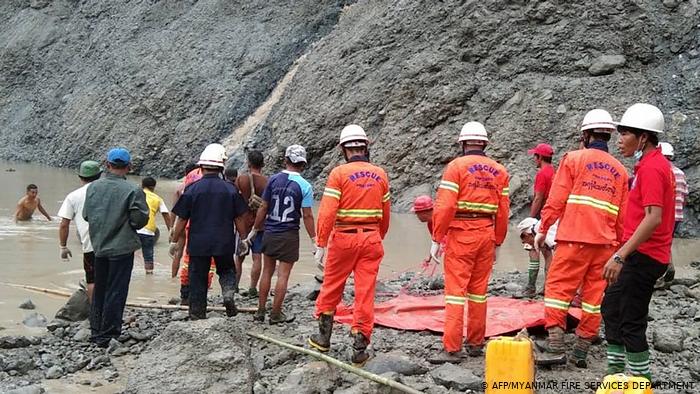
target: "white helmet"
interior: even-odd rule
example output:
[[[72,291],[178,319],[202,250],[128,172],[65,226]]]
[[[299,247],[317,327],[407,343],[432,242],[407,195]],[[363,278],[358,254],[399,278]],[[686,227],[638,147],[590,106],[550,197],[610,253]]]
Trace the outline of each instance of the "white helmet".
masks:
[[[598,133],[599,132],[611,133],[616,130],[615,125],[611,116],[608,112],[602,109],[593,109],[586,114],[581,125],[581,131],[590,130],[596,129]]]
[[[669,157],[673,157],[674,155],[674,149],[672,145],[670,143],[666,142],[662,142],[658,144],[661,149],[661,152],[663,156]]]
[[[351,124],[344,127],[340,135],[340,145],[344,147],[365,147],[369,144],[369,140],[363,128],[355,124]]]
[[[633,128],[660,134],[664,133],[664,117],[661,111],[656,107],[652,105],[643,103],[636,103],[627,109],[623,115],[621,120],[617,122],[617,126]]]
[[[215,167],[224,168],[224,164],[227,158],[225,147],[223,145],[216,143],[207,145],[201,154],[197,165],[211,167]]]
[[[535,233],[534,228],[538,222],[537,218],[528,217],[524,219],[523,219],[516,227],[521,235],[525,233],[529,233],[533,234]]]
[[[469,141],[483,141],[488,142],[488,136],[484,125],[476,121],[472,121],[467,123],[462,127],[458,141],[458,142]]]

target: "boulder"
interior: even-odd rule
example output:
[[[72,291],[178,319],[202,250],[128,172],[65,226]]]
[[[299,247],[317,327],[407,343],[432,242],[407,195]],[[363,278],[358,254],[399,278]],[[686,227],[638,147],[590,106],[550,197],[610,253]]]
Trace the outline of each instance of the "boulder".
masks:
[[[428,370],[414,361],[413,361],[405,354],[401,352],[392,352],[384,354],[378,354],[373,358],[368,361],[364,368],[367,371],[380,375],[387,372],[395,372],[399,374],[408,376],[412,375],[423,374]]]
[[[602,55],[593,61],[591,65],[588,70],[591,75],[596,76],[611,74],[616,69],[622,66],[626,63],[626,58],[622,55]]]
[[[446,363],[430,372],[430,375],[436,383],[450,389],[459,391],[476,390],[480,391],[483,390],[482,379],[475,375],[474,375],[472,371],[450,363]]]
[[[21,336],[2,336],[0,339],[0,349],[10,349],[27,347],[31,345],[31,341],[27,337]]]
[[[333,392],[339,377],[338,372],[325,362],[318,361],[303,365],[293,370],[285,379],[282,384],[275,389],[275,393],[282,394],[307,394],[328,393]]]
[[[87,293],[85,289],[81,287],[73,293],[65,305],[58,310],[55,316],[56,318],[74,322],[84,320],[88,318],[90,313],[90,305],[87,297]]]
[[[653,333],[653,345],[655,349],[661,352],[666,353],[681,352],[684,348],[684,341],[687,335],[685,331],[678,327],[674,326],[659,326],[654,328]]]
[[[28,327],[46,327],[48,323],[47,319],[44,315],[34,312],[24,317],[23,324]]]
[[[65,375],[65,372],[62,367],[56,365],[51,367],[47,370],[47,371],[45,375],[46,379],[58,379]]]

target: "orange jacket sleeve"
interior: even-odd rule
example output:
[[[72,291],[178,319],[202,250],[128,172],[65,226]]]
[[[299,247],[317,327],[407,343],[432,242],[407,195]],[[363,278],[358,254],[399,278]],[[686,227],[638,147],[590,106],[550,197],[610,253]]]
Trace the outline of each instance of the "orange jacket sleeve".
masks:
[[[450,223],[454,217],[457,209],[457,203],[459,192],[460,179],[459,172],[453,161],[446,168],[437,191],[435,205],[433,215],[433,227],[432,241],[439,242],[445,238]]]
[[[391,213],[391,197],[390,188],[388,182],[388,178],[386,174],[383,174],[386,181],[385,191],[383,189],[383,196],[382,217],[380,225],[380,229],[382,240],[384,238],[388,231],[390,223]]]
[[[549,229],[561,216],[567,203],[568,198],[573,186],[573,178],[574,174],[571,168],[571,159],[565,154],[562,159],[554,177],[548,198],[541,212],[541,222],[539,232],[546,235]]]
[[[504,241],[507,234],[510,210],[509,189],[509,176],[505,174],[504,178],[505,178],[499,198],[499,200],[495,223],[495,242],[497,246],[500,246]]]
[[[320,247],[327,247],[329,238],[336,220],[336,216],[342,192],[341,177],[337,168],[330,172],[330,174],[322,196],[318,215],[317,228],[317,245]]]

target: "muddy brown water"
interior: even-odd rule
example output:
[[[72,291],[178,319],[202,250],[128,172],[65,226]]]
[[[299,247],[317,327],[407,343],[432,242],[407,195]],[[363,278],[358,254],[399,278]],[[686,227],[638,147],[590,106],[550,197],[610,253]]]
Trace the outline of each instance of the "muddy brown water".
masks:
[[[58,220],[55,216],[64,197],[80,185],[74,170],[64,169],[28,164],[0,162],[0,257],[0,281],[68,291],[74,291],[83,277],[81,250],[74,226],[72,226],[68,245],[75,256],[68,263],[60,260],[58,244]],[[385,241],[385,257],[379,274],[385,278],[395,276],[404,271],[419,270],[420,262],[427,255],[430,241],[425,225],[421,223],[411,214],[393,214],[389,233]],[[169,298],[179,295],[179,279],[170,277],[170,260],[167,255],[167,243],[163,238],[156,246],[156,258],[155,275],[144,275],[142,258],[137,251],[129,296],[130,300],[140,302],[155,300],[165,304]],[[37,306],[36,311],[45,315],[50,319],[66,299],[0,285],[0,328],[0,335],[13,333],[36,334],[42,333],[45,329],[30,329],[22,326],[22,321],[29,312],[19,309],[18,304],[30,297]],[[49,223],[38,212],[30,223],[14,223],[12,218],[17,200],[24,194],[25,186],[30,183],[38,184],[42,204],[55,219]],[[501,250],[495,269],[505,271],[526,269],[527,257],[521,246],[516,232],[512,228]],[[311,241],[305,236],[301,236],[301,258],[293,269],[291,281],[295,283],[308,280],[317,272],[313,261]],[[679,240],[674,241],[674,257],[679,267],[679,275],[691,274],[688,268],[689,262],[698,258],[699,240]],[[177,181],[160,179],[155,192],[162,196],[170,208]],[[248,285],[250,260],[245,261],[241,289]],[[163,234],[168,234],[160,217],[158,224]],[[140,177],[130,177],[131,182],[140,182]]]

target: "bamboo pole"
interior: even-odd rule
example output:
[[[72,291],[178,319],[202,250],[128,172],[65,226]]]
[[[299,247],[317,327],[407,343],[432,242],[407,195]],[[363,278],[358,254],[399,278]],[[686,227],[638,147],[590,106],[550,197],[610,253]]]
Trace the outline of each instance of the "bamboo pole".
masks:
[[[1,284],[11,287],[20,288],[41,293],[55,295],[65,297],[71,297],[71,293],[58,290],[43,288],[30,285],[26,285],[3,282]],[[188,306],[184,305],[169,305],[131,302],[127,302],[125,306],[136,308],[153,309],[176,310],[188,310]],[[245,313],[255,313],[258,308],[243,307],[239,307],[237,311]],[[225,311],[225,307],[217,306],[208,306],[207,311]]]
[[[357,375],[364,378],[396,389],[408,394],[422,394],[422,392],[411,387],[385,377],[380,376],[362,369],[340,361],[332,357],[318,352],[284,342],[280,340],[272,338],[262,334],[248,332],[247,335],[262,340],[275,344],[300,353],[305,354],[324,361],[330,364]]]

